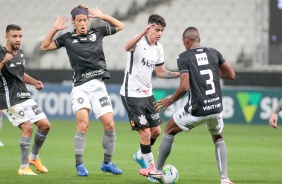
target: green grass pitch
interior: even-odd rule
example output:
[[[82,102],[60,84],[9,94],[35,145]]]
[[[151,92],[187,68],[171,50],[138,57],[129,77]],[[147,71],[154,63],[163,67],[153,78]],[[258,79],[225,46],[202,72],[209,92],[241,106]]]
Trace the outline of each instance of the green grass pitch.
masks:
[[[88,177],[78,177],[76,173],[74,159],[73,141],[76,125],[74,121],[51,121],[52,125],[50,132],[46,141],[41,150],[40,156],[44,165],[50,170],[45,174],[40,173],[36,176],[17,176],[17,170],[19,169],[20,157],[20,150],[19,146],[20,130],[12,125],[5,119],[3,124],[3,128],[0,134],[0,138],[6,146],[0,148],[0,183],[25,184],[39,183],[58,184],[86,183],[105,184],[145,184],[150,183],[147,179],[138,174],[139,165],[132,161],[132,156],[139,146],[139,137],[137,133],[132,131],[127,123],[116,123],[116,134],[117,138],[115,154],[112,161],[123,170],[123,174],[117,176],[99,171],[103,156],[102,143],[101,144],[103,131],[101,123],[91,122],[87,136],[87,143],[84,157],[84,163],[90,173]],[[282,129],[273,129],[267,125],[252,125],[226,124],[224,130],[224,136],[228,151],[229,178],[237,184],[282,184]],[[166,163],[174,165],[178,169],[180,177],[177,183],[184,184],[218,184],[219,182],[214,153],[214,146],[209,134],[203,124],[190,132],[182,132],[176,136],[171,154]],[[154,156],[156,160],[160,139],[158,139],[153,147]],[[31,167],[35,172],[35,167]],[[33,128],[35,133],[36,127]]]

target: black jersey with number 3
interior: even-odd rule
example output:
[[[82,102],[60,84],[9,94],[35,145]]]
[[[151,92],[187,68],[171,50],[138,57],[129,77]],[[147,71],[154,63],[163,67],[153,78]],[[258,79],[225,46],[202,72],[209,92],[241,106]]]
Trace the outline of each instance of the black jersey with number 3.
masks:
[[[204,116],[212,114],[220,113],[223,109],[222,104],[222,98],[220,82],[219,73],[219,66],[225,62],[221,54],[216,50],[212,48],[203,47],[191,49],[180,54],[177,60],[178,66],[180,73],[184,73],[185,72],[189,73],[190,81],[190,86],[188,102],[185,107],[185,111],[194,116]]]
[[[17,52],[17,54],[13,55],[13,59],[10,59],[12,60],[6,62],[1,70],[0,75],[0,109],[5,109],[9,108],[9,107],[22,102],[26,100],[31,98],[30,94],[28,91],[24,82],[24,79],[25,61],[23,52],[20,48]],[[7,53],[10,53],[4,48],[0,50],[0,61],[2,61]]]

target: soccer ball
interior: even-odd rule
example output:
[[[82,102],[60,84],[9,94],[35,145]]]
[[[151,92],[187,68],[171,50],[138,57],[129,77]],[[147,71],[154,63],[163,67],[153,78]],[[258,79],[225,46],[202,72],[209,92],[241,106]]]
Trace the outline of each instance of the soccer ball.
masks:
[[[173,184],[177,183],[179,176],[177,169],[174,166],[170,165],[165,165],[163,168],[162,173],[163,171],[162,176],[162,178],[161,179],[163,183],[168,184]]]

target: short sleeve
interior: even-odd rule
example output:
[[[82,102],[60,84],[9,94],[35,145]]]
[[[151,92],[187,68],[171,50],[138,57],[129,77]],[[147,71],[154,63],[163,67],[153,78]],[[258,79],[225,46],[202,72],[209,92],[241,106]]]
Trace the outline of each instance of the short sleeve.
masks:
[[[178,67],[180,73],[184,73],[189,72],[189,69],[188,62],[187,58],[186,58],[181,55],[179,55],[177,59],[177,63]]]
[[[219,51],[215,50],[217,56],[219,61],[219,66],[223,64],[225,61],[225,60],[222,55]]]
[[[101,34],[101,35],[106,36],[112,35],[116,33],[117,31],[116,32],[116,27],[112,25],[108,25],[104,26],[95,28],[102,33]]]
[[[157,52],[158,52],[159,56],[156,66],[159,66],[164,64],[164,52],[163,47],[164,46],[160,45]]]
[[[66,33],[62,35],[55,39],[54,38],[55,43],[57,46],[57,48],[60,48],[65,46],[66,39],[67,37],[67,33]]]

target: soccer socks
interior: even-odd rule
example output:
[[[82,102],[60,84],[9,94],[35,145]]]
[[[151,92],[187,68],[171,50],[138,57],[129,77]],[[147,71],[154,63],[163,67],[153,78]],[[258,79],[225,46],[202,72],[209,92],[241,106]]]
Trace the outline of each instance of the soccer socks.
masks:
[[[218,169],[220,176],[221,179],[228,179],[227,168],[227,151],[225,143],[223,139],[217,139],[215,143],[215,153]]]
[[[102,144],[104,151],[104,163],[107,164],[109,162],[111,162],[113,154],[114,154],[115,146],[116,137],[115,135],[115,131],[105,131],[104,134],[102,142]]]
[[[165,162],[171,151],[172,145],[174,141],[174,137],[175,136],[171,135],[164,133],[164,134],[159,147],[159,153],[157,161],[155,167],[158,170],[162,170],[163,165],[164,167]]]
[[[28,154],[30,146],[31,140],[29,137],[21,137],[20,140],[21,157],[21,165],[20,167],[21,169],[26,167],[30,165],[29,164]]]
[[[32,148],[32,151],[30,155],[32,160],[36,160],[38,158],[40,149],[42,146],[47,136],[48,132],[40,131],[42,130],[38,129],[34,138],[34,144]]]
[[[76,160],[76,165],[81,164],[83,163],[82,159],[82,155],[83,155],[86,143],[86,135],[85,133],[77,132],[76,133],[74,139],[75,156]]]
[[[142,156],[144,160],[147,167],[148,169],[153,163],[154,165],[154,160],[153,153],[151,151],[151,145],[146,145],[140,144],[141,152],[142,152]]]

